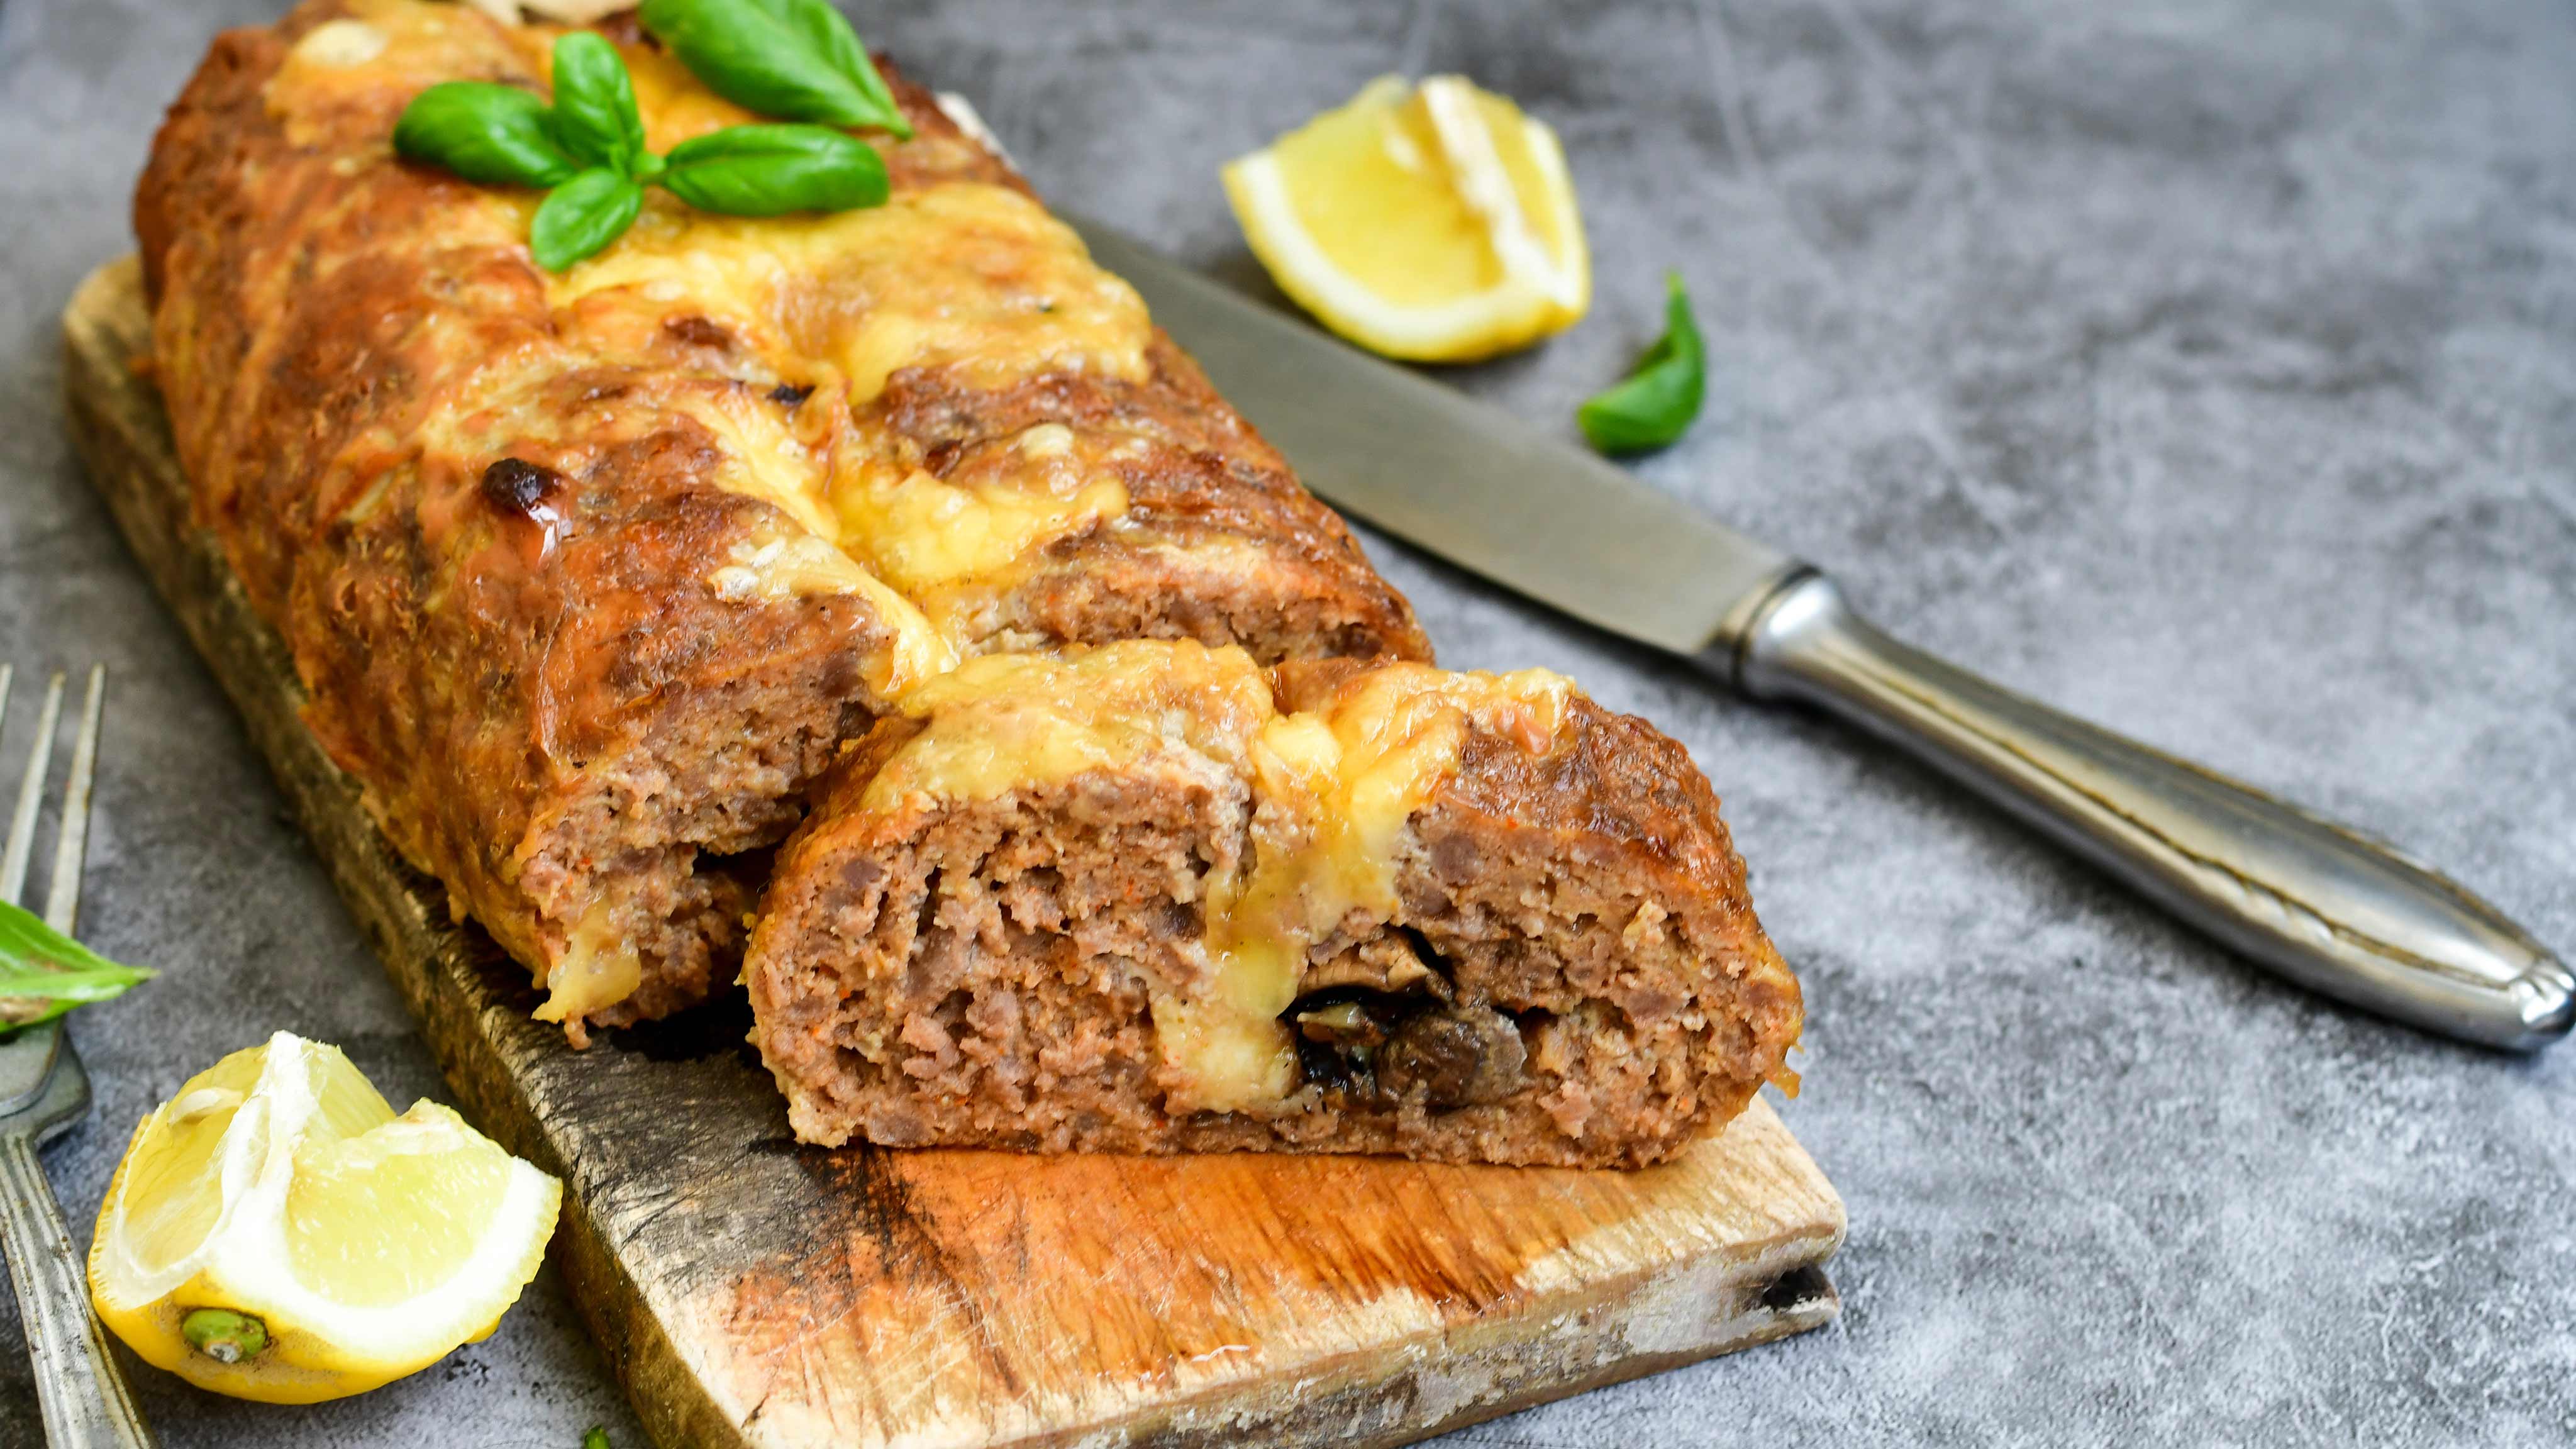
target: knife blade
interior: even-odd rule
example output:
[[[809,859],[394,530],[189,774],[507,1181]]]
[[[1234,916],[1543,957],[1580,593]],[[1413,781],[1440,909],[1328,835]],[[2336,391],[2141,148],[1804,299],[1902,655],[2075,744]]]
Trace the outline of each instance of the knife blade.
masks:
[[[1096,261],[1137,288],[1154,316],[1323,498],[1407,541],[1599,628],[1666,650],[1756,698],[1809,703],[1903,748],[2123,880],[2188,922],[2295,983],[2427,1030],[2502,1049],[2535,1050],[2576,1027],[2576,974],[2490,903],[2393,849],[2243,785],[2012,693],[1891,637],[1854,613],[1831,578],[1646,486],[1622,470],[1409,370],[1367,355],[1206,278],[1099,223],[1072,218]]]

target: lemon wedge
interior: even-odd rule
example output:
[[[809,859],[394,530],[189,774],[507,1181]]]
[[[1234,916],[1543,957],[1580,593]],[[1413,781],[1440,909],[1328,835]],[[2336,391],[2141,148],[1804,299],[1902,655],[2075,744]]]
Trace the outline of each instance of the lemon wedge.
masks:
[[[139,1125],[103,1202],[88,1264],[92,1300],[101,1320],[147,1361],[214,1392],[270,1402],[307,1403],[366,1391],[426,1366],[465,1342],[486,1337],[536,1272],[560,1208],[561,1184],[474,1131],[449,1109],[424,1101],[399,1116],[339,1049],[281,1032],[202,1071]]]
[[[1371,81],[1352,101],[1223,168],[1224,187],[1251,247],[1281,288],[1335,332],[1384,355],[1422,361],[1467,361],[1516,349],[1571,326],[1588,309],[1591,280],[1582,224],[1561,146],[1550,127],[1458,76],[1434,76],[1412,86],[1396,76]]]

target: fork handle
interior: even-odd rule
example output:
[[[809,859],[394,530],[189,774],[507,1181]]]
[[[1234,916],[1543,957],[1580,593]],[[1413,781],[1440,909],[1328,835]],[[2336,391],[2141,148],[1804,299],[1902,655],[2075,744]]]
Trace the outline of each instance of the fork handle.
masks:
[[[92,1310],[84,1279],[30,1134],[0,1135],[0,1226],[27,1340],[49,1449],[153,1449],[155,1442],[110,1351],[105,1330]]]
[[[1885,635],[1852,612],[1829,579],[1812,573],[1779,589],[1747,630],[1732,662],[1738,682],[1759,698],[1791,697],[1814,703],[1901,746],[2048,833],[2205,931],[2295,982],[2427,1030],[2494,1047],[2533,1051],[2563,1037],[2576,1022],[2576,975],[2493,906],[2397,852],[2242,785],[2024,699]]]

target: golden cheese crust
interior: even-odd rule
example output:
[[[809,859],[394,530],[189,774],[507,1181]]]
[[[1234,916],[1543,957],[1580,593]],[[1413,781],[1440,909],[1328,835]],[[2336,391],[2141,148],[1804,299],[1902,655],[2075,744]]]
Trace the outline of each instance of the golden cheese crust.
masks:
[[[630,237],[560,278],[536,270],[523,240],[535,199],[395,162],[388,137],[409,98],[440,79],[484,79],[541,89],[551,28],[499,26],[469,7],[416,0],[309,0],[276,25],[220,36],[161,128],[135,201],[161,384],[202,524],[218,534],[253,603],[287,640],[309,694],[308,719],[401,850],[535,972],[567,1030],[656,1016],[698,1000],[729,968],[757,875],[729,860],[780,840],[829,754],[919,681],[977,653],[1155,633],[1242,644],[1266,659],[1340,653],[1428,657],[1410,612],[1326,511],[995,156],[958,130],[921,89],[891,76],[917,137],[885,148],[896,196],[876,212],[757,221],[701,217],[658,193]],[[703,91],[627,20],[600,26],[627,54],[655,147],[748,117]]]

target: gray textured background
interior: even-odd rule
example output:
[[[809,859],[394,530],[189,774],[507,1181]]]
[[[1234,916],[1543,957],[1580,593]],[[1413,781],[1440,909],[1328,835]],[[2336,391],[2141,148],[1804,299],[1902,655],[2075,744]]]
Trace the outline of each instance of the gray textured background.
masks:
[[[1214,180],[1218,163],[1388,71],[1461,71],[1524,100],[1564,135],[1596,245],[1596,313],[1568,337],[1455,380],[1530,415],[1562,419],[1648,340],[1666,266],[1688,276],[1716,358],[1704,422],[1646,475],[1836,569],[1887,622],[2006,681],[2346,817],[2447,866],[2564,950],[2576,943],[2576,13],[2564,4],[2211,0],[1707,0],[1707,4],[871,3],[865,29],[932,81],[970,92],[1043,189],[1258,289]],[[1819,720],[1756,710],[1380,541],[1452,665],[1558,667],[1687,740],[1724,795],[1766,920],[1809,991],[1808,1092],[1786,1114],[1850,1203],[1841,1323],[1803,1339],[1538,1410],[1461,1435],[1461,1444],[2260,1443],[2542,1445],[2576,1438],[2575,1046],[2533,1063],[2449,1047],[2316,1003],[2210,948],[1909,765]],[[281,1027],[342,1043],[396,1100],[441,1091],[427,1057],[204,674],[84,488],[58,422],[55,315],[83,272],[127,246],[125,200],[153,121],[218,25],[264,19],[273,0],[5,0],[0,48],[0,656],[27,665],[104,658],[115,672],[85,935],[167,975],[78,1023],[101,1109],[47,1158],[81,1241],[130,1122],[208,1060]],[[377,1395],[307,1411],[227,1404],[143,1370],[145,1400],[168,1445],[572,1445],[591,1421],[641,1441],[551,1274],[491,1339]],[[0,1447],[36,1442],[13,1318],[0,1331]]]

